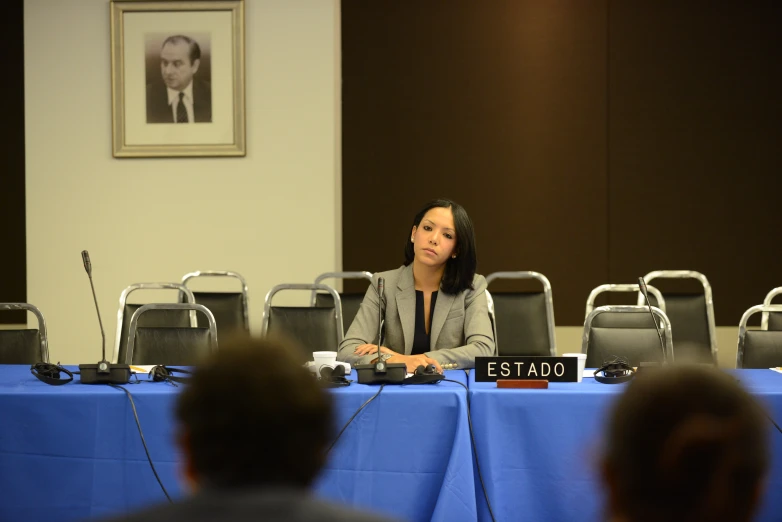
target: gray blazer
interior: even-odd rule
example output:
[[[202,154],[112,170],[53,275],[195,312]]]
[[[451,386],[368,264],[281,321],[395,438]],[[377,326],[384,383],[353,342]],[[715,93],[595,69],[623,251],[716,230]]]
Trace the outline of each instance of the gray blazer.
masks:
[[[486,293],[487,284],[484,277],[476,274],[473,280],[473,290],[465,290],[456,295],[439,292],[437,298],[430,330],[430,351],[424,354],[442,364],[454,364],[459,368],[473,368],[475,356],[494,356],[495,348],[492,326],[488,313]],[[358,312],[340,345],[338,359],[352,365],[369,363],[378,356],[373,353],[360,357],[354,355],[355,347],[364,344],[377,344],[378,318],[378,298],[376,290],[377,277],[385,278],[385,329],[383,345],[401,354],[411,355],[414,340],[416,300],[412,265],[394,270],[374,274],[373,285],[368,289]]]

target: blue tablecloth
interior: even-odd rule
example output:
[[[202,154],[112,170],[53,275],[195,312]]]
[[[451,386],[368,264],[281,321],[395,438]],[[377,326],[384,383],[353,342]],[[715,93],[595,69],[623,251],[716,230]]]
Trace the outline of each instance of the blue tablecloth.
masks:
[[[79,520],[125,512],[165,500],[146,459],[126,394],[108,386],[73,383],[55,388],[36,380],[25,366],[0,366],[0,520]],[[422,386],[386,386],[381,395],[360,413],[336,444],[316,489],[324,497],[385,512],[409,520],[474,520],[476,516],[471,453],[465,406],[466,391],[452,382]],[[179,388],[165,383],[126,385],[133,395],[150,453],[164,485],[174,498],[183,494],[177,476],[181,456],[174,447],[173,407]],[[340,428],[362,403],[376,392],[377,388],[355,384],[335,391],[336,427]],[[464,372],[453,371],[447,376],[465,383]]]
[[[477,455],[493,511],[497,521],[522,520],[553,522],[604,521],[604,500],[597,467],[601,440],[610,406],[627,385],[604,385],[587,378],[581,383],[552,383],[547,390],[525,390],[497,389],[494,383],[476,383],[472,372],[469,381],[473,426],[475,431]],[[782,375],[768,370],[742,370],[735,372],[743,384],[764,402],[775,420],[782,421]],[[782,497],[776,494],[782,486],[782,435],[769,423],[773,448],[772,471],[758,521],[779,521],[782,517]],[[491,520],[476,477],[476,492],[480,521]]]

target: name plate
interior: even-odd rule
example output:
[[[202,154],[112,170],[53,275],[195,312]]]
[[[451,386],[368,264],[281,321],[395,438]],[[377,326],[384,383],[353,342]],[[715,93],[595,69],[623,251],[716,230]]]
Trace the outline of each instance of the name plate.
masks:
[[[578,382],[578,358],[574,357],[528,356],[506,356],[504,357],[475,357],[475,382],[495,382],[503,379],[526,380],[546,380],[550,382]]]

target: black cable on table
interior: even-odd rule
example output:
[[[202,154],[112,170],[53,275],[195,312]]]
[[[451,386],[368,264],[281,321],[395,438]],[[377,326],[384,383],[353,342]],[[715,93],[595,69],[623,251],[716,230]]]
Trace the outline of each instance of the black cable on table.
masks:
[[[112,387],[123,391],[127,396],[130,402],[136,423],[144,449],[149,463],[156,479],[169,502],[173,503],[173,502],[162,482],[157,472],[149,452],[138,416],[136,408],[130,391],[123,387],[115,384],[108,384]]]
[[[443,379],[444,382],[450,382],[455,383],[461,386],[465,389],[466,393],[467,414],[470,436],[476,463],[476,467],[479,479],[487,505],[490,516],[492,521],[496,522],[485,486],[480,467],[478,455],[471,418],[469,391],[467,385],[458,381],[450,379]]]
[[[386,384],[381,384],[379,389],[373,396],[363,403],[353,415],[347,422],[340,431],[326,452],[326,455],[328,455],[347,428],[362,410],[370,403],[381,393],[385,385]]]

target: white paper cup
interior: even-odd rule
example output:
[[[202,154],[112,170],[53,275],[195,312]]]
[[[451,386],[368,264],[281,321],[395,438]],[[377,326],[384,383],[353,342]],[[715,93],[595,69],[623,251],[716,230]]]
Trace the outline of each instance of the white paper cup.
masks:
[[[578,365],[577,382],[582,382],[584,372],[585,368],[586,358],[586,354],[580,353],[564,353],[563,356],[570,357],[578,357]]]
[[[315,371],[319,374],[320,370],[323,366],[327,366],[332,368],[336,365],[337,351],[317,351],[313,353],[313,357],[314,361]]]

